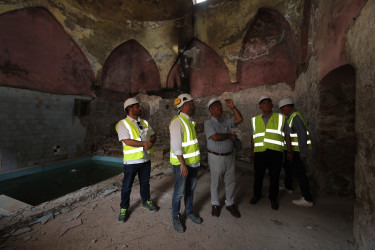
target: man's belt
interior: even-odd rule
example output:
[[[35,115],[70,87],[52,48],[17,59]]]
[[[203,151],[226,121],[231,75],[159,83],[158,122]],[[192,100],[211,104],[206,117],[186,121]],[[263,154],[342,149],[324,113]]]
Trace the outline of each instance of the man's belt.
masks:
[[[209,153],[220,156],[227,156],[232,154],[232,152],[226,153],[219,153],[208,150],[207,150]]]

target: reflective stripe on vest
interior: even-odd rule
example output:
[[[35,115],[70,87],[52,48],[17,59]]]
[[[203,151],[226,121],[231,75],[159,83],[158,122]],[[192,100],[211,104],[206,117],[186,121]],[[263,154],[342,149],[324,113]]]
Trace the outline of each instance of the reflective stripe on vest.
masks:
[[[185,161],[186,165],[189,165],[200,162],[200,155],[199,146],[196,134],[195,127],[195,122],[190,122],[187,118],[182,115],[177,115],[179,116],[175,116],[172,120],[171,123],[176,119],[180,120],[179,121],[183,126],[184,130],[184,134],[182,140],[182,149],[183,157]],[[172,148],[170,151],[170,161],[172,165],[179,165],[180,163],[177,157],[172,151]]]
[[[261,114],[251,119],[252,123],[253,130],[254,152],[262,152],[266,150],[266,149],[270,149],[282,152],[284,149],[284,132],[283,132],[285,121],[285,117],[281,114],[276,113],[272,113],[266,127]]]
[[[304,119],[301,114],[297,111],[294,111],[290,116],[287,121],[292,131],[293,121],[296,116],[297,116],[300,118],[304,125],[307,135],[306,140],[307,138],[307,149],[312,149],[310,135],[307,129],[307,125]],[[291,139],[292,151],[296,151],[299,152],[300,150],[299,148],[298,137],[297,133],[291,133],[290,135]]]
[[[142,159],[144,156],[144,152],[143,147],[134,147],[126,145],[122,140],[123,150],[123,161],[125,162],[131,160],[135,160]],[[121,122],[123,123],[125,127],[128,131],[130,136],[130,139],[138,141],[142,141],[138,128],[128,119],[126,118],[116,124],[116,131],[119,124]],[[148,128],[148,122],[144,120],[141,119],[141,122],[145,128]],[[152,155],[153,151],[153,148],[151,148],[150,152]]]

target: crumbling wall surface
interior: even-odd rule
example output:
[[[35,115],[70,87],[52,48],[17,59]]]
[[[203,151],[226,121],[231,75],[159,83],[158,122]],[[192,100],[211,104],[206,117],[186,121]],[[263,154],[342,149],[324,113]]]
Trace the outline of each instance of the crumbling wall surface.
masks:
[[[289,24],[283,16],[278,12],[274,10],[266,8],[260,8],[249,28],[243,42],[237,64],[237,80],[243,89],[250,87],[275,84],[281,82],[287,83],[293,88],[296,77],[297,67],[297,52],[298,52],[294,35]]]
[[[306,71],[300,74],[295,83],[295,89],[293,92],[293,98],[295,103],[295,107],[304,117],[307,123],[308,129],[311,136],[312,146],[313,150],[308,151],[307,158],[307,165],[306,163],[308,174],[314,177],[309,180],[314,184],[312,187],[312,192],[315,193],[316,189],[320,189],[326,182],[324,171],[317,171],[317,167],[319,164],[319,146],[321,142],[319,138],[319,108],[320,104],[319,93],[319,84],[318,65],[315,57],[311,57],[308,63],[308,67]]]
[[[121,45],[113,51],[113,53],[109,56],[104,65],[102,73],[102,89],[106,89],[127,94],[134,94],[145,91],[152,92],[160,92],[160,78],[159,71],[154,61],[148,52],[135,40],[130,40]]]
[[[356,201],[354,215],[354,235],[359,246],[359,249],[375,249],[375,194],[374,190],[375,184],[375,133],[374,129],[375,119],[375,53],[375,0],[369,0],[361,12],[355,23],[347,33],[347,38],[346,49],[350,62],[355,68],[357,72],[356,102],[356,117],[357,149],[355,171]]]
[[[303,17],[304,1],[288,0],[289,1],[277,0],[257,0],[253,1],[243,0],[237,1],[207,1],[207,3],[196,5],[194,8],[194,26],[195,36],[210,47],[223,59],[229,70],[231,81],[232,83],[240,81],[237,78],[237,63],[240,58],[240,53],[244,38],[259,8],[266,8],[271,9],[277,12],[286,19],[290,26],[291,31],[295,41],[299,44],[301,31],[300,30]],[[267,34],[265,33],[258,37],[262,39],[267,39]],[[265,59],[269,56],[267,53],[260,55]]]
[[[167,88],[172,89],[177,88],[183,90],[187,90],[186,92],[190,93],[193,97],[206,96],[216,94],[220,94],[226,91],[235,90],[233,84],[231,84],[228,70],[222,59],[209,47],[197,39],[193,39],[177,60],[172,69],[168,77]]]
[[[178,50],[182,48],[193,38],[192,15],[192,2],[184,0],[170,0],[160,1],[148,0],[142,1],[134,0],[126,1],[126,5],[122,0],[98,1],[75,1],[71,0],[51,1],[34,0],[26,1],[11,0],[0,3],[0,14],[29,7],[44,7],[54,16],[79,47],[89,62],[91,69],[94,73],[94,81],[97,86],[101,85],[101,74],[104,63],[113,50],[128,40],[133,39],[139,42],[150,54],[154,60],[160,72],[161,87],[165,87],[168,73],[178,54]]]
[[[346,1],[336,0],[331,1],[322,0],[312,1],[312,20],[311,24],[312,40],[311,39],[312,52],[318,59],[320,81],[328,72],[348,63],[347,56],[345,52],[345,33],[349,27],[355,20],[361,10],[367,1],[368,0],[350,0]]]
[[[83,99],[88,100],[89,98],[81,96],[63,95],[57,95],[28,90],[5,87],[0,87],[0,172],[36,165],[44,163],[76,157],[84,152],[84,140],[86,133],[86,128],[83,127],[79,119],[74,112],[75,99]]]
[[[77,45],[70,37],[49,11],[44,8],[37,7],[35,8],[27,8],[13,11],[0,15],[0,85],[5,86],[62,94],[79,94],[92,95],[91,86],[93,84],[94,76],[89,63],[85,56]]]

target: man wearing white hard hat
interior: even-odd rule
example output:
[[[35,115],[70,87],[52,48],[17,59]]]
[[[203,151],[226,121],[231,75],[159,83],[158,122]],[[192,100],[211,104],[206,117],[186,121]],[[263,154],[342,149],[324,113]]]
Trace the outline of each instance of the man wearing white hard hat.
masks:
[[[294,109],[294,101],[290,98],[284,98],[279,101],[279,108],[282,113],[287,117],[287,122],[291,130],[290,137],[291,135],[292,152],[288,151],[287,150],[287,154],[293,154],[293,161],[284,161],[285,175],[285,188],[293,191],[293,174],[297,174],[296,175],[299,181],[300,188],[302,195],[301,199],[291,201],[296,205],[302,206],[306,206],[310,207],[313,206],[312,196],[310,192],[310,188],[308,180],[306,175],[305,162],[308,149],[312,149],[311,145],[311,141],[309,133],[307,129],[307,125],[301,113]]]
[[[208,109],[211,114],[211,118],[204,123],[204,129],[207,141],[208,161],[211,177],[211,194],[212,216],[220,217],[219,185],[222,179],[224,180],[226,197],[225,202],[226,208],[235,218],[240,218],[241,216],[234,202],[234,196],[236,183],[235,176],[235,154],[233,150],[234,143],[236,142],[237,136],[231,132],[231,129],[235,127],[243,121],[242,115],[235,106],[232,99],[226,99],[225,102],[228,107],[233,111],[234,118],[222,118],[223,110],[222,105],[219,99],[213,98],[207,104]]]
[[[254,170],[255,174],[254,179],[254,187],[253,191],[254,195],[249,202],[254,205],[262,198],[262,189],[263,179],[267,168],[268,169],[270,180],[269,195],[268,197],[271,203],[271,208],[278,211],[279,205],[278,201],[279,187],[279,180],[281,168],[283,160],[283,156],[285,141],[289,153],[291,150],[290,135],[290,129],[283,114],[275,113],[273,111],[273,106],[271,98],[264,94],[259,100],[259,108],[262,112],[262,114],[256,116],[251,119],[251,155],[254,160]],[[291,160],[292,155],[288,155],[288,159]]]
[[[127,117],[116,124],[116,130],[118,134],[119,141],[121,141],[123,146],[123,153],[124,175],[121,192],[120,214],[118,218],[118,222],[125,222],[129,216],[129,210],[130,196],[134,179],[137,174],[138,174],[140,185],[140,193],[142,200],[142,207],[153,213],[159,209],[152,203],[150,196],[150,187],[149,183],[151,166],[150,160],[154,150],[153,145],[156,140],[156,135],[147,121],[140,118],[142,112],[142,108],[139,101],[135,98],[128,98],[124,104],[124,109],[127,113]]]
[[[200,165],[200,154],[195,125],[191,118],[195,111],[195,106],[192,97],[188,94],[180,94],[174,101],[174,106],[179,110],[179,114],[173,118],[170,124],[170,140],[171,144],[170,159],[173,168],[174,178],[174,191],[172,199],[172,220],[175,230],[180,233],[184,232],[184,227],[182,217],[180,213],[180,205],[182,197],[184,197],[185,205],[185,216],[197,224],[202,223],[202,219],[193,213],[193,198],[197,180],[198,168]]]

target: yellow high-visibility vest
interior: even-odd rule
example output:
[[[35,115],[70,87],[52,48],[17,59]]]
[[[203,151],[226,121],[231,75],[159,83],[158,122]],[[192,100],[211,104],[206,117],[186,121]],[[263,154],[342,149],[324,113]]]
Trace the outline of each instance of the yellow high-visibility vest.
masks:
[[[293,121],[296,116],[297,116],[300,118],[304,125],[307,135],[307,149],[311,150],[312,148],[310,135],[307,129],[307,125],[302,115],[297,111],[294,111],[289,117],[287,121],[288,124],[292,131]],[[292,151],[300,151],[298,141],[298,137],[297,133],[295,133],[291,132],[290,135],[291,139]]]
[[[142,159],[144,155],[144,152],[143,147],[135,147],[129,146],[122,142],[123,148],[123,158],[124,162],[131,160],[135,160]],[[133,122],[132,122],[127,118],[125,118],[117,123],[115,127],[117,132],[118,125],[122,122],[124,125],[128,130],[130,135],[130,139],[132,139],[138,141],[142,141],[139,130],[138,129]],[[141,119],[141,122],[145,128],[148,128],[149,126],[148,122],[145,120]],[[154,154],[154,148],[153,146],[150,150],[150,154]],[[150,133],[150,130],[148,130],[148,133]]]
[[[195,126],[195,122],[191,122],[183,115],[180,115],[176,116],[172,119],[171,124],[176,118],[181,123],[184,130],[184,132],[182,140],[182,151],[183,155],[186,165],[189,165],[197,163],[200,161],[200,155],[199,146],[196,134]],[[170,153],[170,161],[172,165],[179,165],[180,163],[178,159],[174,154],[171,148]],[[170,125],[169,128],[170,130]]]
[[[285,116],[281,114],[277,113],[272,113],[266,127],[262,118],[262,114],[252,118],[251,121],[253,132],[254,152],[262,152],[266,150],[266,149],[270,149],[282,152],[284,151],[284,131],[283,133],[285,122]]]

